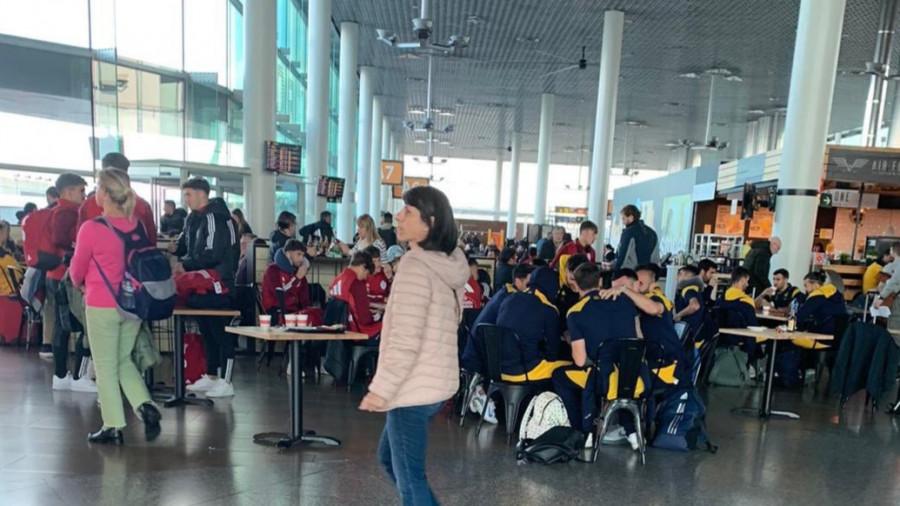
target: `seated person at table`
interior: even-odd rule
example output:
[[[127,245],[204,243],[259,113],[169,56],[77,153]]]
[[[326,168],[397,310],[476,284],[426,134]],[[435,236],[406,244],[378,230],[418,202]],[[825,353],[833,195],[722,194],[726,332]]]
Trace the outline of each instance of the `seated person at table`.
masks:
[[[833,285],[825,285],[825,274],[821,272],[809,272],[804,279],[804,286],[807,293],[806,300],[800,307],[796,315],[799,330],[831,335],[835,332],[836,319],[847,316],[846,304],[843,294]],[[804,348],[801,343],[794,343]]]
[[[659,268],[653,264],[637,266],[636,272],[638,279],[637,283],[626,284],[614,290],[630,298],[640,311],[639,323],[642,337],[648,341],[646,356],[651,365],[660,368],[652,370],[659,382],[657,386],[690,384],[690,370],[684,348],[675,331],[672,311],[674,306],[665,296],[657,283]]]
[[[882,274],[883,268],[894,260],[889,249],[879,254],[877,258],[867,267],[863,276],[862,294],[865,295],[872,291],[877,290],[880,284],[890,277]]]
[[[698,267],[687,265],[680,268],[677,277],[678,281],[676,289],[674,322],[684,321],[689,327],[696,340],[701,341],[699,334],[704,326],[706,311],[704,300],[705,285],[700,277]]]
[[[732,273],[730,286],[718,301],[718,306],[724,310],[724,321],[720,322],[721,328],[745,328],[749,326],[758,326],[755,302],[746,292],[750,282],[750,272],[742,267],[736,267]],[[732,336],[723,334],[722,345],[734,345],[743,344],[748,357],[748,367],[752,378],[755,374],[751,364],[757,359],[757,344],[765,340],[746,337]]]
[[[553,370],[572,363],[557,360],[561,341],[559,332],[557,308],[553,304],[558,288],[558,280],[555,273],[548,268],[538,268],[533,274],[528,290],[510,294],[502,304],[497,317],[497,325],[510,329],[518,335],[520,342],[518,347],[511,339],[504,341],[502,371],[502,380],[512,382],[537,381],[550,379]]]
[[[701,259],[697,266],[701,280],[705,286],[703,300],[708,309],[714,307],[716,302],[716,294],[718,287],[718,265],[710,259]]]
[[[370,246],[363,250],[372,257],[375,268],[375,272],[366,279],[368,295],[370,302],[379,303],[385,303],[389,294],[391,284],[392,272],[390,278],[388,275],[390,267],[381,263],[380,250],[374,246]]]
[[[574,271],[581,265],[589,262],[588,257],[583,254],[574,254],[569,257],[565,267],[566,282],[561,286],[557,295],[555,304],[560,313],[560,333],[563,334],[567,331],[567,312],[581,299],[576,281],[574,277]]]
[[[280,312],[283,304],[284,311],[289,314],[298,312],[310,305],[309,287],[306,277],[309,267],[309,262],[305,255],[307,249],[301,241],[294,239],[289,239],[283,248],[277,251],[275,255],[275,262],[269,265],[265,271],[262,283],[262,303],[264,311],[273,316],[273,326],[280,320],[277,316]],[[280,298],[279,294],[283,294],[283,302]]]
[[[556,369],[552,376],[554,390],[561,398],[566,409],[571,425],[586,432],[590,430],[595,415],[596,397],[603,396],[604,400],[610,384],[610,377],[614,372],[614,363],[618,358],[618,339],[637,337],[636,321],[638,313],[634,303],[627,297],[601,298],[599,286],[602,269],[594,263],[586,263],[575,270],[576,285],[582,298],[569,312],[567,319],[572,342],[572,351],[574,366]],[[619,412],[619,422],[623,427],[633,448],[638,448],[634,418],[625,412]],[[585,368],[590,357],[600,372],[600,381],[596,381],[594,370]],[[644,380],[641,379],[637,391],[640,396],[644,389]]]
[[[588,220],[586,220],[581,223],[579,230],[579,237],[577,241],[571,241],[560,246],[550,264],[551,269],[559,269],[559,284],[562,285],[566,284],[566,266],[567,262],[572,255],[581,254],[585,254],[590,262],[596,262],[596,253],[592,246],[591,246],[596,239],[599,230],[596,224]]]
[[[470,270],[470,276],[467,283],[464,287],[463,304],[463,309],[481,309],[485,303],[483,287],[479,281],[479,266],[477,260],[473,258],[469,258],[468,263]]]
[[[350,315],[350,330],[369,335],[370,341],[379,336],[382,324],[379,314],[373,314],[369,301],[366,280],[375,270],[373,258],[366,252],[362,251],[353,255],[349,265],[334,279],[329,288],[329,296],[342,300],[348,304]],[[373,345],[378,345],[376,341]]]
[[[777,269],[773,275],[773,285],[762,292],[755,302],[757,307],[760,308],[767,304],[771,304],[777,313],[786,314],[790,309],[792,303],[796,300],[798,305],[803,303],[805,296],[803,292],[800,288],[794,286],[789,283],[789,272],[785,269]]]

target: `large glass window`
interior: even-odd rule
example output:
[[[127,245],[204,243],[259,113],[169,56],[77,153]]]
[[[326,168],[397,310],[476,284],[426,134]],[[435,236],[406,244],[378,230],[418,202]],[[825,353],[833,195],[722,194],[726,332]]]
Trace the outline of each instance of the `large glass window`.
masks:
[[[115,0],[116,28],[116,46],[119,58],[126,58],[149,64],[157,65],[171,69],[182,69],[184,61],[183,56],[183,33],[187,31],[183,24],[182,0],[157,0],[150,2],[143,0]],[[188,29],[204,31],[204,23],[197,22]]]
[[[88,0],[0,0],[0,33],[32,39],[85,48],[90,45],[88,15]]]

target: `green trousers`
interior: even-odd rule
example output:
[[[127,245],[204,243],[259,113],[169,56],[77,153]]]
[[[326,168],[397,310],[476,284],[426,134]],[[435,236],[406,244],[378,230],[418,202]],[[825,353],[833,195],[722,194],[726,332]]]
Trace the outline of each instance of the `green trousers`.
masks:
[[[115,308],[110,309],[87,307],[86,312],[88,332],[91,337],[91,346],[104,428],[121,428],[126,426],[126,422],[121,392],[123,392],[134,410],[145,403],[152,401],[146,386],[131,357],[141,322],[124,320]]]

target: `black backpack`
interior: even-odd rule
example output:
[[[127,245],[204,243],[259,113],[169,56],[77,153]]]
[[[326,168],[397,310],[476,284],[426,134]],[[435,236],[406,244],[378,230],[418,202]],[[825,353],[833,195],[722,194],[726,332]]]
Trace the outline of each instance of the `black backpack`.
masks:
[[[575,458],[584,447],[585,439],[584,434],[576,428],[562,426],[557,426],[551,428],[535,439],[523,439],[517,445],[516,460],[543,464],[566,463]]]

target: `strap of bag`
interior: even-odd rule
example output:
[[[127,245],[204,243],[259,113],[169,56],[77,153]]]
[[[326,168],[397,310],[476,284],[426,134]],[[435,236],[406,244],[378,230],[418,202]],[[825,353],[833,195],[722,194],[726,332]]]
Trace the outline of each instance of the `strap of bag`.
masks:
[[[118,303],[118,296],[105,273],[95,257],[91,257],[100,275],[113,298]],[[120,232],[116,229],[103,217],[99,217],[95,219],[95,221],[104,225],[112,231],[123,243],[123,257],[124,255],[125,242]]]

